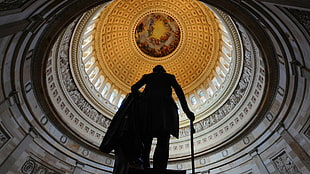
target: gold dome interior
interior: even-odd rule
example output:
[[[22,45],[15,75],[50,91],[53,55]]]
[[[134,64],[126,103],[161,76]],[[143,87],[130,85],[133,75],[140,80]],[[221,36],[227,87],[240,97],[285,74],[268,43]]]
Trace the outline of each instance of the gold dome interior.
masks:
[[[77,27],[74,36],[80,42],[72,44],[71,49],[73,50],[71,60],[76,80],[84,94],[95,107],[102,112],[108,112],[111,118],[125,97],[130,91],[130,87],[145,74],[152,72],[153,67],[159,64],[163,65],[168,73],[174,74],[183,89],[191,108],[197,116],[198,120],[205,118],[208,110],[209,115],[222,105],[234,88],[240,75],[242,63],[239,38],[232,20],[224,13],[199,1],[190,0],[184,1],[167,1],[163,0],[157,1],[144,1],[136,0],[128,1],[116,0],[93,9],[84,14]],[[181,109],[180,114],[181,125],[188,125],[185,115]],[[177,97],[174,96],[178,105]]]
[[[162,0],[156,1],[143,1],[139,0],[125,1],[115,0],[102,11],[94,28],[94,55],[97,59],[99,68],[117,88],[124,89],[127,93],[132,84],[136,82],[143,74],[151,72],[153,67],[158,64],[163,65],[168,72],[176,75],[178,81],[187,92],[189,87],[194,88],[201,84],[201,82],[212,78],[214,69],[219,59],[220,44],[221,34],[217,17],[211,10],[200,2],[191,0],[190,2],[176,0],[168,1]],[[180,29],[180,39],[175,51],[165,56],[151,56],[141,51],[136,42],[135,34],[136,30],[142,19],[152,14],[159,14],[166,15],[175,20]]]

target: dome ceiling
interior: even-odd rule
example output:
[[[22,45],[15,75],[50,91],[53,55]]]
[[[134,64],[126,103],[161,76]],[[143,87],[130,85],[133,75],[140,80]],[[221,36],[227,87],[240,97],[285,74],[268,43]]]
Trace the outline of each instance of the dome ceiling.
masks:
[[[98,60],[99,67],[114,84],[119,88],[128,90],[143,74],[151,72],[153,67],[158,64],[162,65],[166,68],[167,72],[175,74],[181,86],[186,89],[190,86],[193,88],[211,76],[219,57],[221,35],[218,20],[213,12],[199,1],[183,1],[175,0],[167,1],[163,0],[153,1],[146,1],[136,0],[126,1],[116,0],[107,6],[102,12],[94,29],[95,34],[94,39],[94,55]]]
[[[163,65],[169,73],[175,74],[178,80],[183,88],[190,107],[195,113],[196,139],[202,142],[197,148],[197,152],[203,152],[205,148],[210,148],[228,141],[237,132],[250,121],[260,101],[264,84],[264,72],[259,70],[264,69],[264,65],[260,64],[259,49],[252,53],[252,47],[256,48],[245,31],[239,35],[242,27],[237,25],[228,15],[199,1],[124,1],[116,0],[88,11],[80,18],[71,23],[54,45],[48,61],[46,83],[49,88],[48,92],[55,107],[62,109],[57,111],[61,120],[71,129],[78,134],[83,136],[85,140],[97,146],[103,138],[113,116],[122,100],[130,90],[130,86],[140,79],[143,74],[151,72],[153,67],[158,64]],[[188,155],[188,144],[189,123],[184,113],[180,109],[180,139],[171,141],[171,157],[176,159]],[[185,147],[185,149],[179,150],[173,147]],[[243,44],[247,46],[247,51],[243,50]],[[56,83],[53,79],[59,79]],[[247,105],[243,105],[246,101]]]
[[[236,85],[241,71],[242,62],[239,37],[233,22],[226,14],[199,1],[138,1],[125,1],[117,0],[93,9],[84,14],[75,28],[74,38],[71,47],[71,61],[73,73],[80,89],[97,110],[109,110],[111,118],[113,116],[125,95],[130,92],[130,87],[145,74],[151,72],[154,66],[160,64],[164,66],[168,73],[174,74],[182,87],[186,96],[191,103],[190,107],[194,110],[197,115],[204,111],[212,112],[223,104]],[[181,120],[187,123],[185,114],[181,111]]]

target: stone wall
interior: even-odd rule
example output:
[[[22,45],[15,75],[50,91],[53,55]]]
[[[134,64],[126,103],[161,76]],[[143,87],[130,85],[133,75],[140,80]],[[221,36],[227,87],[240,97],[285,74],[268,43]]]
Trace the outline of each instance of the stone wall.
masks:
[[[86,141],[72,130],[68,130],[56,117],[58,108],[50,105],[49,100],[44,93],[46,86],[41,74],[46,72],[47,57],[51,47],[66,26],[73,21],[83,12],[105,1],[72,1],[42,0],[36,1],[0,1],[0,100],[0,171],[4,173],[112,173],[114,160],[113,154],[103,154],[97,150],[97,146]],[[244,128],[241,134],[237,131],[233,141],[216,149],[207,149],[197,154],[195,160],[196,172],[203,173],[310,173],[310,122],[309,118],[310,102],[309,69],[310,65],[309,26],[308,10],[268,3],[253,1],[239,2],[219,0],[215,2],[204,0],[231,15],[239,23],[245,28],[261,52],[257,52],[266,66],[266,86],[260,107],[254,112],[255,118]],[[169,168],[186,169],[190,173],[190,159],[181,159],[169,163]],[[12,2],[8,7],[2,4]],[[195,146],[199,146],[199,142],[195,140]]]

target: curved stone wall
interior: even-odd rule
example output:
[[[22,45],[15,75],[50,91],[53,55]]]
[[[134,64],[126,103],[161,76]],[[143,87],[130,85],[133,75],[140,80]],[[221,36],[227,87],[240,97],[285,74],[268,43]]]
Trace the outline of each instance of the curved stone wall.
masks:
[[[307,18],[309,10],[298,7],[253,1],[241,2],[223,0],[213,1],[205,0],[203,1],[228,13],[240,24],[239,29],[249,34],[243,36],[243,41],[249,36],[253,53],[265,71],[255,71],[256,84],[252,89],[258,89],[262,76],[265,85],[260,103],[255,111],[249,124],[239,128],[232,134],[230,142],[214,148],[200,148],[199,139],[195,139],[195,147],[200,150],[195,159],[196,172],[205,173],[309,173],[310,169],[309,159],[310,147],[309,94],[310,64],[309,57],[310,53],[309,44],[309,24]],[[34,1],[30,4],[18,5],[8,9],[3,9],[0,18],[1,31],[0,46],[0,77],[0,138],[0,170],[4,173],[111,173],[114,161],[112,155],[102,153],[97,150],[97,146],[86,141],[84,137],[89,135],[79,134],[73,129],[69,129],[61,119],[57,116],[61,110],[66,115],[66,109],[59,101],[59,106],[52,106],[52,99],[45,93],[47,86],[45,84],[51,80],[42,75],[50,73],[47,68],[50,64],[48,57],[53,45],[57,40],[58,36],[64,34],[63,30],[82,13],[106,1]],[[190,170],[190,159],[178,159],[169,163],[169,168]],[[249,107],[249,103],[255,101],[250,96],[242,107]],[[242,108],[242,112],[246,112],[246,108]],[[255,70],[261,70],[258,65]],[[238,113],[235,118],[241,118]],[[234,126],[238,125],[234,119]]]

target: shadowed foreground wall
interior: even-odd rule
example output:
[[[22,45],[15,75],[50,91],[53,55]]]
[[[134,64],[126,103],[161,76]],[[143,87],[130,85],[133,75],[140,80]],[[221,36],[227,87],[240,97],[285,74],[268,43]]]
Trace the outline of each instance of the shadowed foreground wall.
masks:
[[[84,134],[77,134],[66,126],[57,116],[58,111],[66,112],[65,108],[72,109],[69,104],[64,103],[55,108],[51,103],[53,99],[47,97],[46,90],[54,86],[47,86],[46,81],[58,79],[45,79],[47,72],[49,54],[56,40],[70,24],[84,12],[107,1],[96,1],[76,0],[72,1],[52,0],[10,1],[0,1],[0,127],[0,173],[112,173],[114,158],[112,154],[103,154],[97,150],[97,146],[85,140]],[[276,4],[272,1],[249,1],[204,0],[204,2],[224,11],[237,21],[251,38],[248,42],[255,43],[259,49],[266,71],[265,88],[261,104],[255,112],[252,120],[231,138],[229,142],[217,147],[200,152],[195,158],[196,172],[203,173],[310,173],[310,122],[309,118],[310,104],[310,88],[309,84],[310,74],[310,48],[309,44],[310,18],[309,2],[305,1],[287,1]],[[169,168],[186,170],[191,173],[190,158],[186,158],[174,160],[169,163]],[[239,126],[236,120],[228,126]],[[197,139],[194,144],[198,147],[201,142]],[[89,129],[90,136],[97,136],[92,134]],[[248,49],[245,44],[244,50]]]

